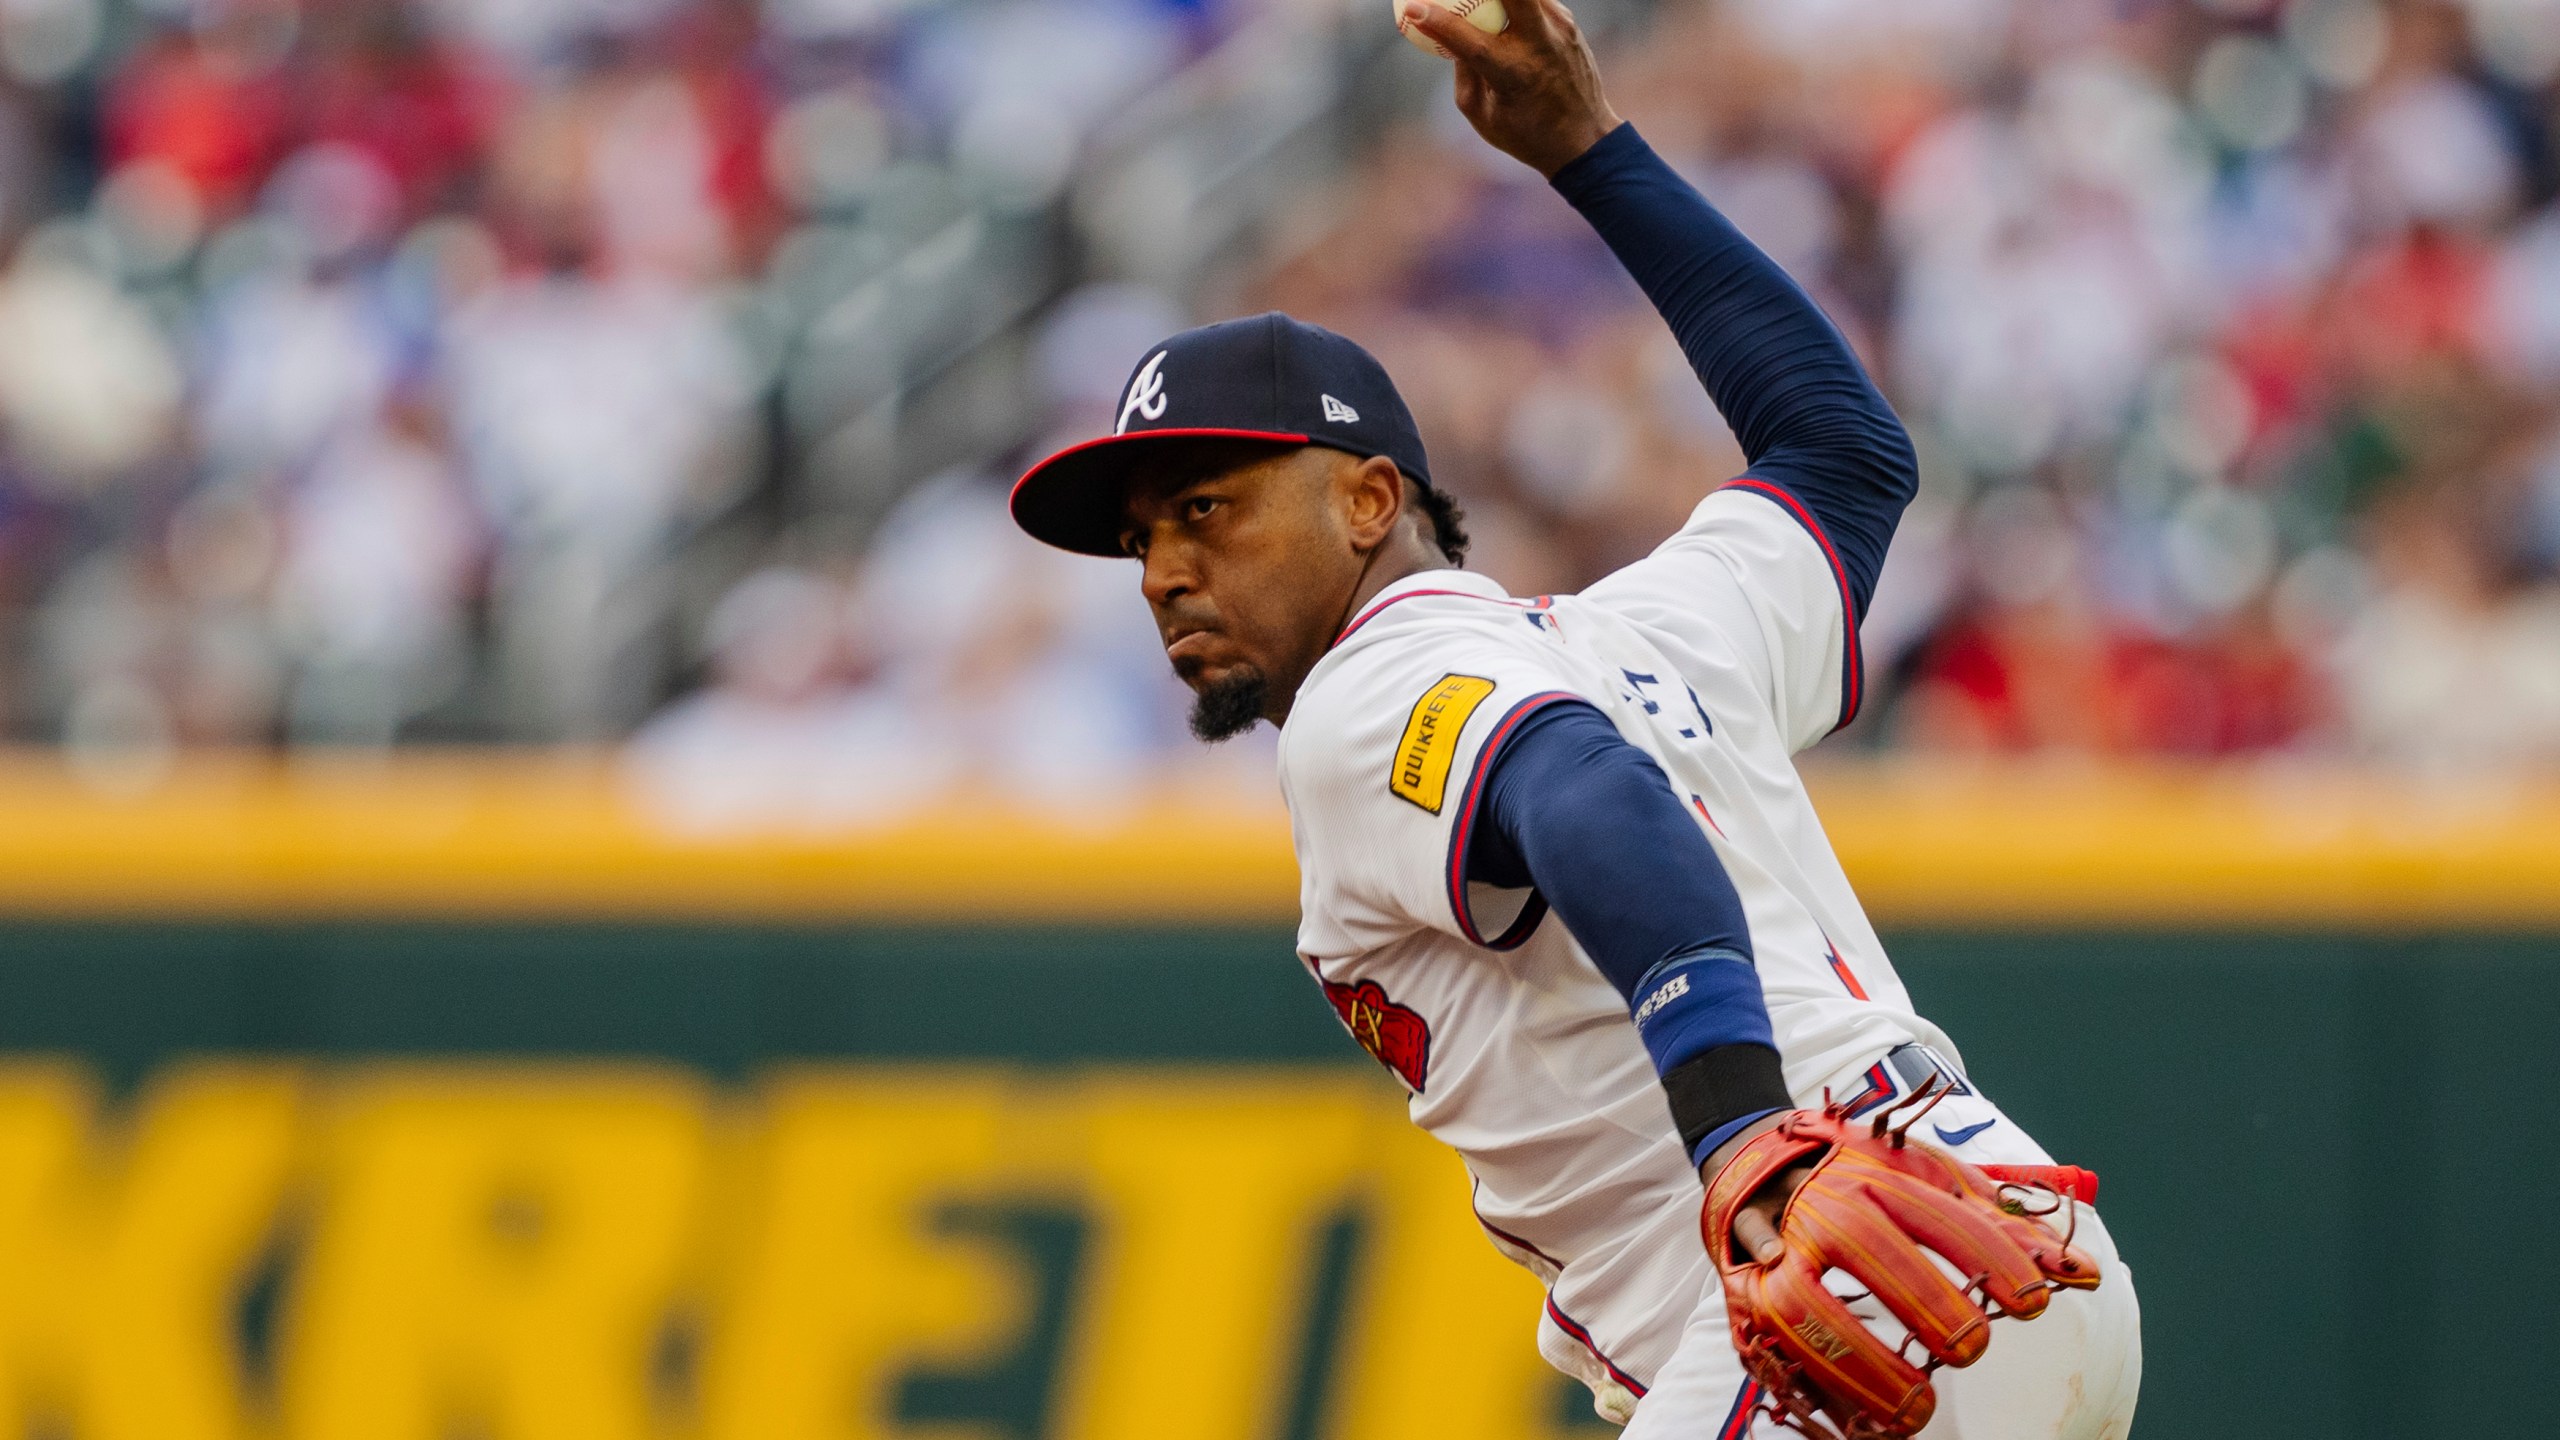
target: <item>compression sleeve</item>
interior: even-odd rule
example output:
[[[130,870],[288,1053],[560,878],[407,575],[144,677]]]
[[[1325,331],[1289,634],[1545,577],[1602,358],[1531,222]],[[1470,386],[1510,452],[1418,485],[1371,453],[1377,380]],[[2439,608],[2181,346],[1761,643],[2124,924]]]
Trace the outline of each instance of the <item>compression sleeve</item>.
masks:
[[[1674,1120],[1698,1160],[1743,1124],[1791,1103],[1785,1089],[1741,900],[1718,856],[1656,764],[1587,702],[1548,705],[1522,722],[1495,757],[1468,847],[1467,878],[1510,888],[1534,886],[1622,996],[1672,1100]]]
[[[1917,488],[1918,465],[1909,436],[1842,336],[1805,292],[1662,160],[1630,125],[1621,126],[1555,174],[1552,185],[1595,228],[1669,325],[1706,390],[1733,429],[1748,459],[1750,476],[1786,492],[1805,508],[1835,552],[1853,601],[1847,624],[1855,630],[1875,586],[1894,528]]]

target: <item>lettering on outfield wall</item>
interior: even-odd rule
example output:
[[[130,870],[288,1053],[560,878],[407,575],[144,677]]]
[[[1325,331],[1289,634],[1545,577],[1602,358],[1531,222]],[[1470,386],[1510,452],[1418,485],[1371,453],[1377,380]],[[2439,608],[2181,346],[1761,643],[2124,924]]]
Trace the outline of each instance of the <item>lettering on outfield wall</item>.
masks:
[[[79,1068],[50,1063],[0,1066],[0,1414],[5,1434],[56,1429],[84,1440],[613,1440],[999,1436],[1001,1428],[903,1415],[919,1379],[1002,1369],[1030,1343],[1041,1280],[1018,1247],[949,1221],[956,1207],[1063,1206],[1083,1231],[1038,1433],[1061,1440],[1260,1440],[1297,1396],[1325,1236],[1347,1211],[1364,1221],[1327,1381],[1324,1435],[1354,1440],[1449,1432],[1489,1440],[1558,1440],[1556,1379],[1534,1355],[1535,1284],[1494,1255],[1469,1218],[1464,1171],[1407,1124],[1397,1089],[1367,1074],[1220,1068],[1124,1071],[1038,1084],[1000,1068],[821,1066],[777,1073],[745,1091],[722,1091],[677,1068],[559,1062],[306,1067],[204,1063],[163,1071],[119,1110]],[[239,1296],[265,1272],[280,1273],[264,1344],[243,1345]]]

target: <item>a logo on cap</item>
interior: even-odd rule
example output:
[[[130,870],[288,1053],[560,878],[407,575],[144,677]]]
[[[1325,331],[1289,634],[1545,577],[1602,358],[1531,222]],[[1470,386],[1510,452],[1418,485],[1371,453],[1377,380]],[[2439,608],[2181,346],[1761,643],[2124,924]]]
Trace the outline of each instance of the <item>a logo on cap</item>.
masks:
[[[1164,416],[1169,402],[1165,394],[1165,382],[1159,369],[1170,352],[1161,350],[1148,359],[1132,380],[1115,427],[1115,434],[1126,433],[1133,414],[1150,421],[1159,420]]]
[[[1358,412],[1347,404],[1328,394],[1320,395],[1324,420],[1333,423],[1356,423],[1360,418]]]

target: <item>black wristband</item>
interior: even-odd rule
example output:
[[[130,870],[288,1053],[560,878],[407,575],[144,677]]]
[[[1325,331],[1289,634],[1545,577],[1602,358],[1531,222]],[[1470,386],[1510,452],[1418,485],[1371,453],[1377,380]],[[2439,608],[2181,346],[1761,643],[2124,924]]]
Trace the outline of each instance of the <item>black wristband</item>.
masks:
[[[1795,1104],[1786,1087],[1779,1053],[1767,1046],[1745,1042],[1715,1047],[1679,1064],[1661,1077],[1684,1148],[1693,1149],[1699,1140],[1737,1118],[1776,1109],[1791,1109]]]

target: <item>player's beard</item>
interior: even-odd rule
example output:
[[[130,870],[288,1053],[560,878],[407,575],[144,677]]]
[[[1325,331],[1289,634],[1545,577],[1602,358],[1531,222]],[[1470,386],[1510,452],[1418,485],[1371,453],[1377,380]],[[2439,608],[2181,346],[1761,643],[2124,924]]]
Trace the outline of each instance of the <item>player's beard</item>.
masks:
[[[1268,680],[1258,669],[1244,665],[1220,679],[1209,682],[1197,690],[1189,721],[1194,736],[1206,743],[1221,743],[1249,731],[1263,716],[1268,693]]]

